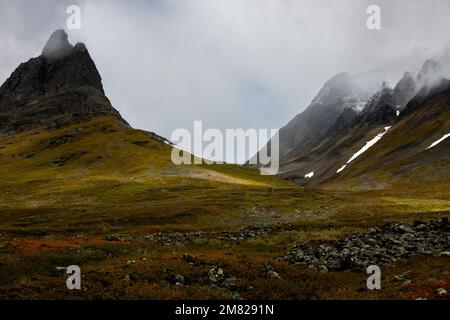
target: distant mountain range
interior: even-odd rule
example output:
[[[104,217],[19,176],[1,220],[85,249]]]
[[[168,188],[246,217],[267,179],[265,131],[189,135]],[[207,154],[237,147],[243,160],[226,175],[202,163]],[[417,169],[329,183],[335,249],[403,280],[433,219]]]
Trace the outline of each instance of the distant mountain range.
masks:
[[[436,61],[428,59],[415,77],[407,71],[393,89],[386,82],[375,92],[366,91],[358,82],[358,78],[345,73],[339,74],[328,80],[308,107],[280,130],[280,176],[306,186],[327,188],[376,189],[411,186],[436,187],[450,182],[450,139],[444,138],[450,131],[450,82],[441,75],[441,65]],[[444,137],[434,148],[427,149],[431,144]]]
[[[442,76],[442,67],[437,61],[427,60],[417,74],[406,72],[393,88],[384,82],[377,91],[365,89],[360,77],[342,73],[328,80],[308,107],[280,130],[280,176],[306,187],[341,189],[377,189],[413,187],[426,188],[448,188],[450,159],[450,81]],[[33,136],[33,143],[17,147],[11,142],[1,146],[0,159],[6,169],[12,164],[18,173],[30,171],[30,159],[43,172],[50,168],[71,166],[77,170],[93,167],[103,172],[110,170],[111,166],[119,166],[121,170],[129,165],[129,158],[123,156],[125,151],[140,163],[138,168],[129,166],[130,172],[139,172],[145,179],[153,177],[147,168],[158,162],[160,166],[172,166],[170,159],[171,145],[169,141],[153,133],[132,129],[106,97],[100,75],[84,44],[71,45],[65,32],[59,29],[50,38],[40,56],[21,64],[0,88],[0,137]],[[182,169],[174,167],[178,174],[168,173],[166,179],[176,176],[226,183],[255,184],[259,185],[279,183],[275,180],[265,180],[245,168],[237,176],[217,166]],[[100,134],[116,132],[114,139]],[[144,148],[148,154],[144,157],[141,153]],[[95,146],[89,144],[96,140]]]

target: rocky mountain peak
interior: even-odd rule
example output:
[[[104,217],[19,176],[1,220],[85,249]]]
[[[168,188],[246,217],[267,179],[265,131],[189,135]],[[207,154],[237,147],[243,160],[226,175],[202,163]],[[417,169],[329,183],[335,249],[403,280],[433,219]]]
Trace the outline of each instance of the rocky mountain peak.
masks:
[[[60,29],[54,32],[49,39],[44,47],[41,55],[46,58],[53,60],[55,59],[59,59],[63,58],[67,56],[72,52],[73,46],[69,43],[67,34],[64,30]]]
[[[402,108],[412,99],[417,92],[417,85],[415,80],[410,72],[405,72],[403,76],[396,86],[395,86],[393,95],[394,99],[394,103]]]
[[[437,61],[432,59],[427,59],[422,67],[422,68],[417,77],[417,81],[419,84],[420,88],[426,87],[429,88],[433,87],[434,85],[442,80],[442,74],[443,68],[441,64]]]
[[[340,101],[346,100],[350,98],[354,98],[357,100],[364,96],[363,90],[357,85],[350,74],[346,73],[339,73],[328,80],[318,94],[314,99],[312,103],[313,104],[330,105],[328,106],[334,107],[338,106]]]
[[[383,92],[382,93],[389,91],[389,93],[392,89],[389,83],[390,82],[384,81],[383,81],[380,88],[379,92]]]
[[[392,109],[394,106],[393,98],[393,94],[394,90],[390,87],[388,82],[384,81],[380,88],[369,100],[365,109],[365,113],[384,113],[386,109]]]
[[[414,79],[411,73],[407,71],[403,74],[402,80],[401,78],[400,82],[403,81],[408,81],[410,79],[414,80]]]
[[[101,77],[85,45],[80,43],[73,46],[69,43],[67,33],[63,30],[57,30],[51,36],[44,47],[41,55],[20,65],[0,88],[0,130],[0,135],[14,133],[44,125],[59,126],[85,120],[103,114],[115,114],[121,121],[125,122],[111,105],[104,93]]]
[[[330,87],[350,85],[352,80],[351,76],[349,73],[343,72],[338,74],[337,74],[330,79],[325,83],[325,87]]]
[[[47,42],[40,56],[20,65],[0,89],[0,107],[3,100],[15,100],[24,101],[28,100],[31,96],[35,97],[40,95],[47,96],[70,90],[89,87],[104,94],[101,77],[85,45],[80,43],[73,46],[69,43],[67,33],[63,30],[56,30]]]
[[[437,61],[433,59],[429,59],[424,62],[424,63],[421,70],[421,74],[428,74],[432,73],[439,72],[442,68],[441,64]],[[420,77],[420,74],[419,75]]]

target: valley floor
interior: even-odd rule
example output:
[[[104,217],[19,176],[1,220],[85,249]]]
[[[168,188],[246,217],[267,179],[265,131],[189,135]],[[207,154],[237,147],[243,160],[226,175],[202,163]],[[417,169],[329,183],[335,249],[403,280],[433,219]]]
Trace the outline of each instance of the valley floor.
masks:
[[[427,221],[450,217],[450,200],[444,195],[437,196],[364,192],[356,193],[304,190],[295,187],[283,189],[249,188],[242,189],[236,188],[168,191],[157,197],[125,202],[109,207],[84,207],[82,203],[68,207],[0,207],[0,299],[420,299],[448,299],[450,272],[450,256],[425,255],[380,265],[382,273],[382,289],[370,291],[366,287],[367,274],[363,271],[333,271],[321,272],[304,265],[292,264],[282,259],[295,245],[326,243],[393,222],[411,223],[415,220]],[[68,291],[64,266],[79,265],[82,273],[82,290]]]

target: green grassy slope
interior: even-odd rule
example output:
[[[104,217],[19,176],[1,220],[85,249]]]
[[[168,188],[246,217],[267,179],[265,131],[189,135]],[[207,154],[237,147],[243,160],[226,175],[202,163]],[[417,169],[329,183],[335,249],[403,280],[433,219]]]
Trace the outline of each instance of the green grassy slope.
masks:
[[[171,147],[163,142],[150,138],[148,133],[130,128],[112,117],[104,117],[56,130],[33,130],[0,139],[0,299],[212,299],[234,298],[234,293],[203,280],[213,265],[221,266],[227,276],[235,277],[241,297],[251,299],[403,298],[434,297],[435,286],[444,286],[449,273],[441,271],[449,262],[444,258],[427,259],[427,269],[423,268],[423,258],[390,267],[384,273],[386,290],[376,292],[360,291],[366,274],[334,272],[323,274],[301,266],[289,265],[278,260],[289,248],[299,243],[337,239],[391,221],[407,221],[448,216],[450,203],[448,199],[394,197],[390,194],[367,192],[354,193],[304,189],[276,177],[260,176],[258,171],[233,165],[174,166],[170,160]],[[199,230],[211,232],[209,236],[179,245],[161,245],[148,237],[158,231],[168,235]],[[279,226],[276,230],[245,240],[234,241],[219,239],[217,232],[239,232],[241,226],[260,226],[264,225]],[[68,291],[65,284],[66,275],[56,269],[73,264],[81,266],[83,291]],[[414,287],[407,292],[395,282],[394,275],[414,269],[415,284],[428,290],[426,294]],[[268,262],[281,274],[283,280],[269,279],[263,269]],[[187,286],[174,286],[168,277],[173,273],[183,274],[186,279]],[[187,253],[192,254],[200,261],[198,265],[187,264],[181,257]],[[109,236],[120,237],[121,241],[108,241]]]
[[[80,223],[92,223],[100,221],[121,221],[129,219],[131,224],[168,224],[198,223],[198,219],[215,220],[211,217],[221,212],[221,220],[234,212],[251,208],[254,204],[267,202],[267,194],[284,190],[291,192],[297,190],[295,185],[275,177],[261,176],[258,171],[234,165],[173,165],[170,158],[172,147],[161,141],[151,138],[147,132],[129,128],[111,116],[105,116],[85,123],[73,125],[56,130],[34,130],[7,137],[0,138],[0,209],[6,212],[19,211],[35,214],[27,226],[35,229],[48,227],[52,225],[62,230]],[[21,220],[18,216],[11,214],[11,221]],[[100,228],[99,224],[91,225],[91,229]]]

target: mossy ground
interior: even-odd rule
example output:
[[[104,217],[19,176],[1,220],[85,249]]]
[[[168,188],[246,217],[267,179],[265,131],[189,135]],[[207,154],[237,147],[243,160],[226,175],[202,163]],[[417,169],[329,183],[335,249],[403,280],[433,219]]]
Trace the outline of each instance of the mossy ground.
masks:
[[[162,142],[150,139],[147,133],[128,128],[107,117],[57,130],[38,130],[0,139],[0,298],[53,299],[187,299],[230,298],[233,294],[228,290],[200,281],[212,265],[220,265],[227,276],[235,277],[241,297],[248,299],[395,299],[438,298],[436,288],[448,288],[450,273],[448,257],[421,257],[382,268],[382,290],[370,291],[365,288],[366,274],[349,272],[320,273],[302,266],[290,265],[277,259],[298,243],[336,239],[393,221],[425,220],[450,216],[450,200],[444,192],[437,194],[402,191],[354,192],[306,190],[275,177],[260,176],[258,171],[231,165],[174,166],[170,160],[171,147]],[[265,224],[289,225],[291,227],[239,242],[214,239],[205,239],[179,246],[162,246],[144,238],[151,233],[208,230],[220,231]],[[81,266],[83,291],[70,291],[65,287],[66,276],[55,271],[56,267],[74,265]],[[165,277],[168,271],[186,276],[187,286],[174,286]],[[269,279],[263,268],[269,262],[283,279]],[[191,254],[199,259],[200,265],[190,265],[181,259],[182,254]],[[408,271],[409,283],[398,282],[394,276]],[[106,241],[107,235],[120,235],[125,241]]]

